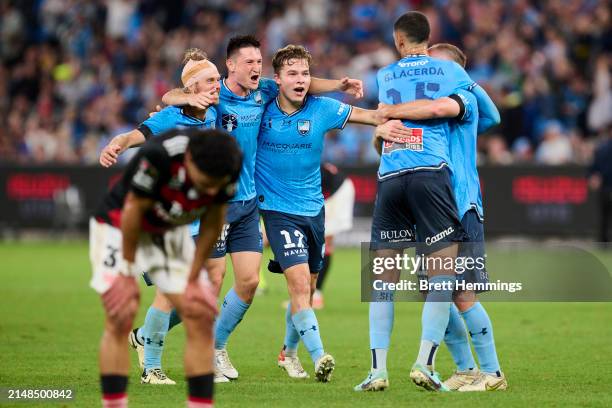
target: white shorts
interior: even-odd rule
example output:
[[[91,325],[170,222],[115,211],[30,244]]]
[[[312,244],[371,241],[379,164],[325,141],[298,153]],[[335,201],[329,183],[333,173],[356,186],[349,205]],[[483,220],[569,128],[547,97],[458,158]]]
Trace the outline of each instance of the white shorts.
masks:
[[[195,245],[190,233],[189,225],[185,225],[171,229],[162,235],[141,232],[136,253],[135,268],[141,273],[147,272],[152,281],[163,293],[178,294],[183,293],[186,286],[189,273],[195,251]],[[90,260],[92,265],[93,275],[90,286],[100,294],[106,292],[125,264],[122,254],[122,235],[120,230],[108,224],[99,222],[91,217],[89,225]]]
[[[347,178],[341,185],[337,191],[325,200],[325,236],[332,236],[351,229],[353,225],[353,216],[355,197],[355,189],[351,180]]]

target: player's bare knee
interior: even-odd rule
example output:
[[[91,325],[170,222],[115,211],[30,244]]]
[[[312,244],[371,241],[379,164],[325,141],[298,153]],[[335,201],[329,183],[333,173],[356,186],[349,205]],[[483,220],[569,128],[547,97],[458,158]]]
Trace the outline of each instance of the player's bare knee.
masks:
[[[171,302],[158,290],[157,290],[153,303],[153,307],[164,312],[169,312],[172,310],[173,306]]]
[[[208,277],[212,287],[214,293],[218,296],[221,290],[222,285],[225,273],[225,258],[209,258],[205,263],[205,267],[208,273]]]
[[[301,279],[297,277],[293,279],[288,283],[288,289],[292,297],[305,298],[309,298],[311,294],[311,289],[310,282],[306,279]]]
[[[130,332],[137,312],[135,312],[123,318],[111,317],[107,317],[105,325],[105,330],[106,334],[116,339],[121,339],[123,342]]]
[[[222,285],[223,281],[222,277],[215,276],[214,278],[210,277],[210,283],[214,294],[218,297],[221,290]]]
[[[240,279],[240,281],[235,282],[237,294],[245,301],[250,302],[254,296],[256,291],[259,284],[259,274],[258,273],[254,274],[251,274]]]
[[[460,312],[464,312],[473,306],[477,300],[474,291],[462,291],[460,292],[455,292],[453,295],[453,300],[456,306]]]
[[[183,318],[183,322],[186,332],[187,337],[192,338],[212,338],[213,334],[214,315],[203,310],[201,313],[196,314],[192,314]]]

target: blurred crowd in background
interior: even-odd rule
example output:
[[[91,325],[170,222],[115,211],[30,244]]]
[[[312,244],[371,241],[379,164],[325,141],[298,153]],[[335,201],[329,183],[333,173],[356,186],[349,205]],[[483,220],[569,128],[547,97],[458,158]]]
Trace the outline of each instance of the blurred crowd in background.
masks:
[[[271,76],[271,56],[275,50],[289,43],[304,44],[314,56],[313,76],[339,78],[346,75],[364,80],[366,98],[348,102],[375,109],[377,102],[376,70],[396,60],[391,28],[398,15],[415,8],[427,14],[432,26],[431,43],[450,42],[462,48],[468,57],[467,69],[472,78],[487,90],[501,111],[502,124],[479,139],[479,162],[490,164],[536,163],[550,165],[590,162],[596,144],[612,134],[612,121],[610,0],[581,0],[535,1],[436,0],[432,2],[392,0],[296,0],[289,2],[278,0],[91,0],[0,0],[0,162],[97,164],[99,152],[112,136],[131,129],[144,120],[166,91],[179,85],[182,54],[189,47],[203,48],[224,74],[225,48],[230,35],[253,33],[263,41],[264,75]],[[324,159],[338,164],[374,163],[378,159],[370,144],[373,129],[351,125],[341,132],[327,135]]]

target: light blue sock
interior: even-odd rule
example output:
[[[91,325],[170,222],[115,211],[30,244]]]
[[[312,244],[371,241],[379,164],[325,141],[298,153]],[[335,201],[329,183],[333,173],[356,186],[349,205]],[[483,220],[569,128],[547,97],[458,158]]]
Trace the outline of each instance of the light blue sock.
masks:
[[[422,334],[421,339],[431,341],[439,345],[444,338],[444,334],[448,325],[452,300],[453,286],[456,280],[455,276],[445,275],[440,275],[429,278],[429,284],[440,284],[445,286],[438,290],[432,290],[428,292],[422,313]]]
[[[466,371],[475,368],[476,364],[473,357],[468,338],[466,327],[457,307],[453,303],[450,307],[450,313],[448,326],[445,333],[444,340],[459,371]]]
[[[183,321],[182,320],[176,309],[172,309],[169,322],[168,331],[169,331],[175,326],[181,323]]]
[[[240,299],[232,287],[225,296],[221,310],[215,326],[215,349],[221,349],[225,348],[230,335],[243,318],[250,306],[250,304],[246,303]]]
[[[137,338],[141,343],[142,344],[144,344],[144,323],[143,326],[139,327],[136,334]]]
[[[492,325],[489,317],[483,306],[478,302],[462,314],[470,334],[480,365],[481,371],[494,374],[500,372],[500,367],[496,351]]]
[[[439,345],[442,341],[449,322],[450,308],[452,301],[452,295],[456,277],[448,275],[439,275],[429,278],[429,284],[440,284],[445,286],[437,289],[430,290],[423,307],[422,316],[422,330],[421,343],[417,359],[417,363],[428,367],[433,371],[435,356]]]
[[[298,312],[293,315],[292,318],[294,325],[300,336],[314,363],[322,356],[324,355],[324,351],[321,339],[318,322],[315,314],[312,309],[306,309]]]
[[[168,331],[169,331],[175,326],[181,323],[183,321],[182,320],[176,309],[172,309],[170,313],[170,318],[168,327]],[[143,330],[144,326],[137,328],[137,332],[136,335],[138,339],[142,343],[144,344],[144,339]]]
[[[155,368],[161,368],[161,359],[166,335],[168,331],[168,327],[170,318],[170,314],[157,309],[151,306],[148,310],[145,319],[144,325],[142,329],[142,333],[144,340],[144,362],[145,370],[149,370]]]
[[[393,327],[394,319],[394,313],[393,292],[385,291],[374,291],[371,299],[375,300],[379,299],[387,301],[374,301],[369,304],[369,328],[370,346],[372,353],[371,366],[371,370],[382,370],[386,369],[386,359]]]
[[[287,307],[285,316],[286,322],[286,331],[284,343],[284,349],[286,353],[290,354],[293,352],[297,351],[298,346],[300,338],[299,334],[295,328],[292,318],[291,311],[291,304],[289,303]]]

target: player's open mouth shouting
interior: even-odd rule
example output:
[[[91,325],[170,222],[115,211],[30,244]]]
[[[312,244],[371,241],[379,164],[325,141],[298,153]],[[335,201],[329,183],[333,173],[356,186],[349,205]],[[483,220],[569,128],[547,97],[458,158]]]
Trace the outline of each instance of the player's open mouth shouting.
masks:
[[[306,94],[306,88],[303,86],[299,86],[294,88],[293,89],[293,90],[297,97],[301,98],[305,96]]]

